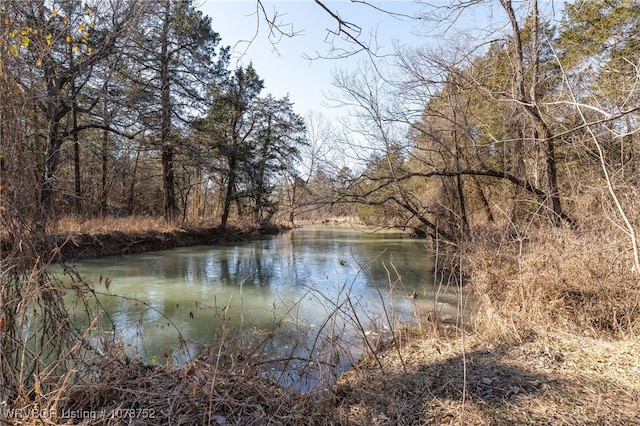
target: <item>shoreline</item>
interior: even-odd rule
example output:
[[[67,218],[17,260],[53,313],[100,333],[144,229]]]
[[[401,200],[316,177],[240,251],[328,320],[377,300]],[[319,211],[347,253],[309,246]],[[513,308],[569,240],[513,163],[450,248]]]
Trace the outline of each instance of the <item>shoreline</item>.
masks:
[[[141,232],[113,231],[99,233],[79,232],[59,233],[50,237],[53,247],[58,253],[56,261],[67,261],[95,257],[134,254],[160,250],[200,245],[221,244],[244,241],[268,235],[274,235],[289,230],[290,228],[278,226],[264,227],[228,227],[224,230],[217,227],[201,227],[186,226],[163,230],[154,229]]]
[[[300,221],[292,225],[244,226],[232,225],[222,229],[218,226],[207,226],[184,224],[178,224],[168,228],[163,225],[158,225],[141,230],[112,228],[108,229],[89,230],[81,228],[58,232],[48,237],[50,251],[56,254],[54,261],[67,261],[95,257],[118,255],[138,254],[146,252],[201,245],[224,244],[258,239],[270,235],[274,235],[294,229],[309,226],[347,226],[364,227],[368,226],[352,218],[328,218],[323,220],[305,221]]]

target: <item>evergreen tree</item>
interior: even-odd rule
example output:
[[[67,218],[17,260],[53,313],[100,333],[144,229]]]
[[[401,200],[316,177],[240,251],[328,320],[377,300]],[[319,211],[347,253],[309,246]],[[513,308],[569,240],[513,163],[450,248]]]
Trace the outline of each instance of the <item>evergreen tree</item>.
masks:
[[[253,220],[257,223],[268,223],[277,210],[277,204],[271,199],[278,180],[282,180],[284,173],[294,173],[294,162],[300,159],[300,149],[306,142],[304,119],[293,112],[293,106],[288,98],[276,99],[269,95],[255,103],[256,126],[257,130],[251,141],[253,154],[249,157],[245,167],[249,185],[249,195],[253,203]]]
[[[153,132],[154,145],[159,149],[161,158],[164,202],[164,214],[166,221],[171,222],[177,218],[178,210],[175,191],[175,157],[186,134],[187,124],[200,114],[208,86],[225,72],[228,57],[226,48],[216,52],[221,37],[211,29],[211,19],[195,9],[192,0],[154,0],[136,37],[137,45],[131,56],[136,65],[133,71],[139,90],[143,95],[140,100],[148,103],[141,117],[146,132]]]
[[[218,172],[222,174],[224,187],[224,196],[220,226],[225,229],[229,218],[232,203],[239,200],[238,184],[242,166],[250,159],[253,153],[249,141],[253,134],[256,126],[257,116],[252,113],[254,106],[264,86],[264,82],[258,75],[251,64],[245,69],[241,67],[237,69],[221,84],[214,86],[208,116],[196,127],[205,132],[214,157],[221,160]]]

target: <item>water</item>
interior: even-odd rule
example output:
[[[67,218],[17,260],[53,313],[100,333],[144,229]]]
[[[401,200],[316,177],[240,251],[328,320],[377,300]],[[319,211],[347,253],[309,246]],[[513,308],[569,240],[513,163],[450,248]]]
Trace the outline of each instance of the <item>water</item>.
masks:
[[[306,227],[263,239],[229,245],[201,246],[123,256],[114,256],[78,261],[75,267],[83,278],[93,283],[107,314],[103,316],[103,327],[112,328],[116,340],[127,345],[130,352],[136,352],[147,362],[183,362],[196,353],[197,349],[210,345],[215,348],[228,332],[247,341],[269,337],[261,348],[261,356],[286,357],[334,356],[332,363],[343,369],[358,355],[363,335],[370,337],[390,332],[397,320],[411,321],[418,307],[434,306],[433,262],[424,240],[411,239],[399,232],[374,232],[362,228],[340,227]],[[456,298],[452,293],[440,291],[437,307],[445,312],[455,312]],[[335,361],[337,347],[348,348],[348,356]]]

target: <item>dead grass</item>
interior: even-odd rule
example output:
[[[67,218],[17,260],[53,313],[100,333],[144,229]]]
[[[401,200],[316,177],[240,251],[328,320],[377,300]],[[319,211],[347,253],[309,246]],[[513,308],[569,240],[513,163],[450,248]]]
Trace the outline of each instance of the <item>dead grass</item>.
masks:
[[[176,222],[168,225],[162,217],[156,217],[140,215],[141,216],[119,217],[108,216],[101,218],[86,219],[74,216],[66,216],[60,219],[57,224],[57,233],[66,235],[75,234],[87,234],[91,235],[100,234],[107,234],[115,232],[119,232],[131,234],[142,234],[153,231],[170,232],[187,228],[213,228],[217,226],[215,222],[202,220],[186,222]]]
[[[477,242],[466,258],[470,263],[466,266],[473,276],[470,289],[482,301],[483,311],[475,317],[476,329],[490,334],[507,335],[526,335],[530,327],[568,330],[581,334],[631,339],[640,336],[640,275],[632,270],[633,261],[627,242],[611,233],[591,233],[587,236],[567,229],[541,229],[518,238],[498,239],[485,238]]]
[[[434,327],[422,326],[423,334],[411,338],[401,346],[401,355],[390,349],[376,357],[384,363],[378,366],[366,358],[355,368],[342,375],[336,386],[334,398],[341,424],[522,425],[640,425],[640,284],[637,273],[631,270],[632,260],[628,242],[609,230],[600,232],[550,228],[531,230],[525,234],[487,232],[478,236],[465,253],[462,269],[469,275],[468,290],[478,305],[470,327],[463,332],[448,325],[447,333],[436,317]]]
[[[54,257],[56,261],[67,261],[79,258],[117,254],[127,254],[189,246],[247,240],[265,234],[276,233],[284,229],[278,226],[260,227],[244,223],[229,223],[224,230],[219,228],[218,224],[202,220],[167,224],[162,217],[139,216],[124,218],[110,217],[90,219],[83,219],[68,215],[57,222],[57,229],[52,236]]]
[[[533,335],[521,342],[487,342],[477,334],[468,335],[465,348],[460,338],[426,338],[413,340],[403,351],[404,371],[397,356],[391,352],[386,353],[384,371],[361,367],[343,374],[337,385],[334,398],[342,424],[367,425],[371,424],[506,425],[518,424],[563,425],[640,425],[640,343],[636,341],[621,341],[611,342],[600,339],[586,338],[560,332]]]
[[[321,404],[304,395],[278,386],[256,376],[254,371],[239,368],[220,367],[214,358],[203,356],[179,368],[144,365],[138,361],[127,359],[117,345],[114,350],[109,351],[89,365],[81,372],[73,370],[63,377],[48,378],[52,385],[50,392],[36,391],[33,399],[19,402],[17,412],[1,412],[3,424],[31,424],[132,425],[194,425],[198,424],[211,425],[223,424],[246,425],[293,425],[306,424],[310,425],[333,424],[330,415]]]

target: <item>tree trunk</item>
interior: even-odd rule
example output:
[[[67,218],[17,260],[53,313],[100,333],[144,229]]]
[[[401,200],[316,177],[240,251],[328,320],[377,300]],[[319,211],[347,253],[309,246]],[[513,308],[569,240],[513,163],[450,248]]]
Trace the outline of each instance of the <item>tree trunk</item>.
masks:
[[[75,106],[72,110],[73,134],[74,158],[74,173],[75,193],[74,202],[75,206],[76,214],[81,215],[82,213],[82,201],[81,178],[81,170],[80,149],[78,133],[77,126],[77,112]]]
[[[552,221],[554,224],[558,225],[565,216],[561,204],[559,189],[557,181],[557,169],[556,162],[555,147],[553,138],[548,138],[546,141],[545,151],[546,155],[546,171],[548,182],[548,188],[550,196],[551,210],[553,214]]]
[[[52,207],[54,188],[54,180],[57,169],[59,163],[60,151],[63,141],[58,135],[57,128],[55,124],[50,123],[48,132],[47,143],[44,161],[44,171],[42,177],[40,192],[40,216],[39,225],[43,234],[46,234],[50,219],[52,218]]]
[[[296,182],[297,184],[296,178],[294,175],[293,181],[291,198],[290,207],[289,219],[290,225],[292,228],[294,226],[295,216],[296,191],[297,187]]]
[[[170,19],[171,21],[170,0],[165,1],[165,12],[163,24],[161,48],[161,73],[160,77],[161,103],[161,132],[162,170],[164,197],[164,214],[166,222],[171,223],[176,220],[177,214],[175,192],[174,163],[174,148],[171,139],[171,117],[172,113],[170,91],[170,75],[169,66],[170,58],[168,45],[169,41]]]
[[[138,166],[141,149],[139,146],[136,154],[129,190],[128,202],[127,202],[129,214],[134,214],[135,208],[135,186]]]
[[[464,186],[462,178],[462,174],[460,172],[462,169],[460,163],[459,152],[459,148],[460,147],[456,146],[456,163],[458,174],[456,177],[456,186],[458,195],[459,207],[460,211],[461,231],[461,236],[463,240],[468,238],[470,235],[470,227],[467,214],[466,203],[464,192]]]
[[[173,149],[170,143],[165,143],[162,148],[163,187],[164,189],[164,205],[165,219],[167,223],[175,222],[177,214],[174,180],[174,156]]]
[[[232,157],[229,162],[229,173],[228,177],[223,209],[220,226],[223,229],[225,229],[227,224],[230,212],[230,207],[232,202],[235,197],[236,174],[237,160],[235,157]]]
[[[524,71],[525,67],[521,31],[510,0],[501,0],[502,5],[509,18],[513,33],[513,38],[515,65],[515,87],[514,100],[531,118],[538,135],[538,140],[545,144],[546,170],[549,198],[549,218],[555,225],[560,224],[562,219],[570,221],[562,209],[559,189],[557,181],[557,173],[554,137],[542,116],[538,105],[537,90],[539,54],[538,50],[539,22],[537,0],[531,0],[532,10],[532,18],[534,23],[532,36],[532,56],[534,74],[531,80],[531,85],[528,96],[525,89]]]
[[[108,189],[107,185],[108,175],[108,131],[104,128],[102,137],[101,156],[101,183],[100,206],[100,216],[104,217],[107,213],[108,201]]]

